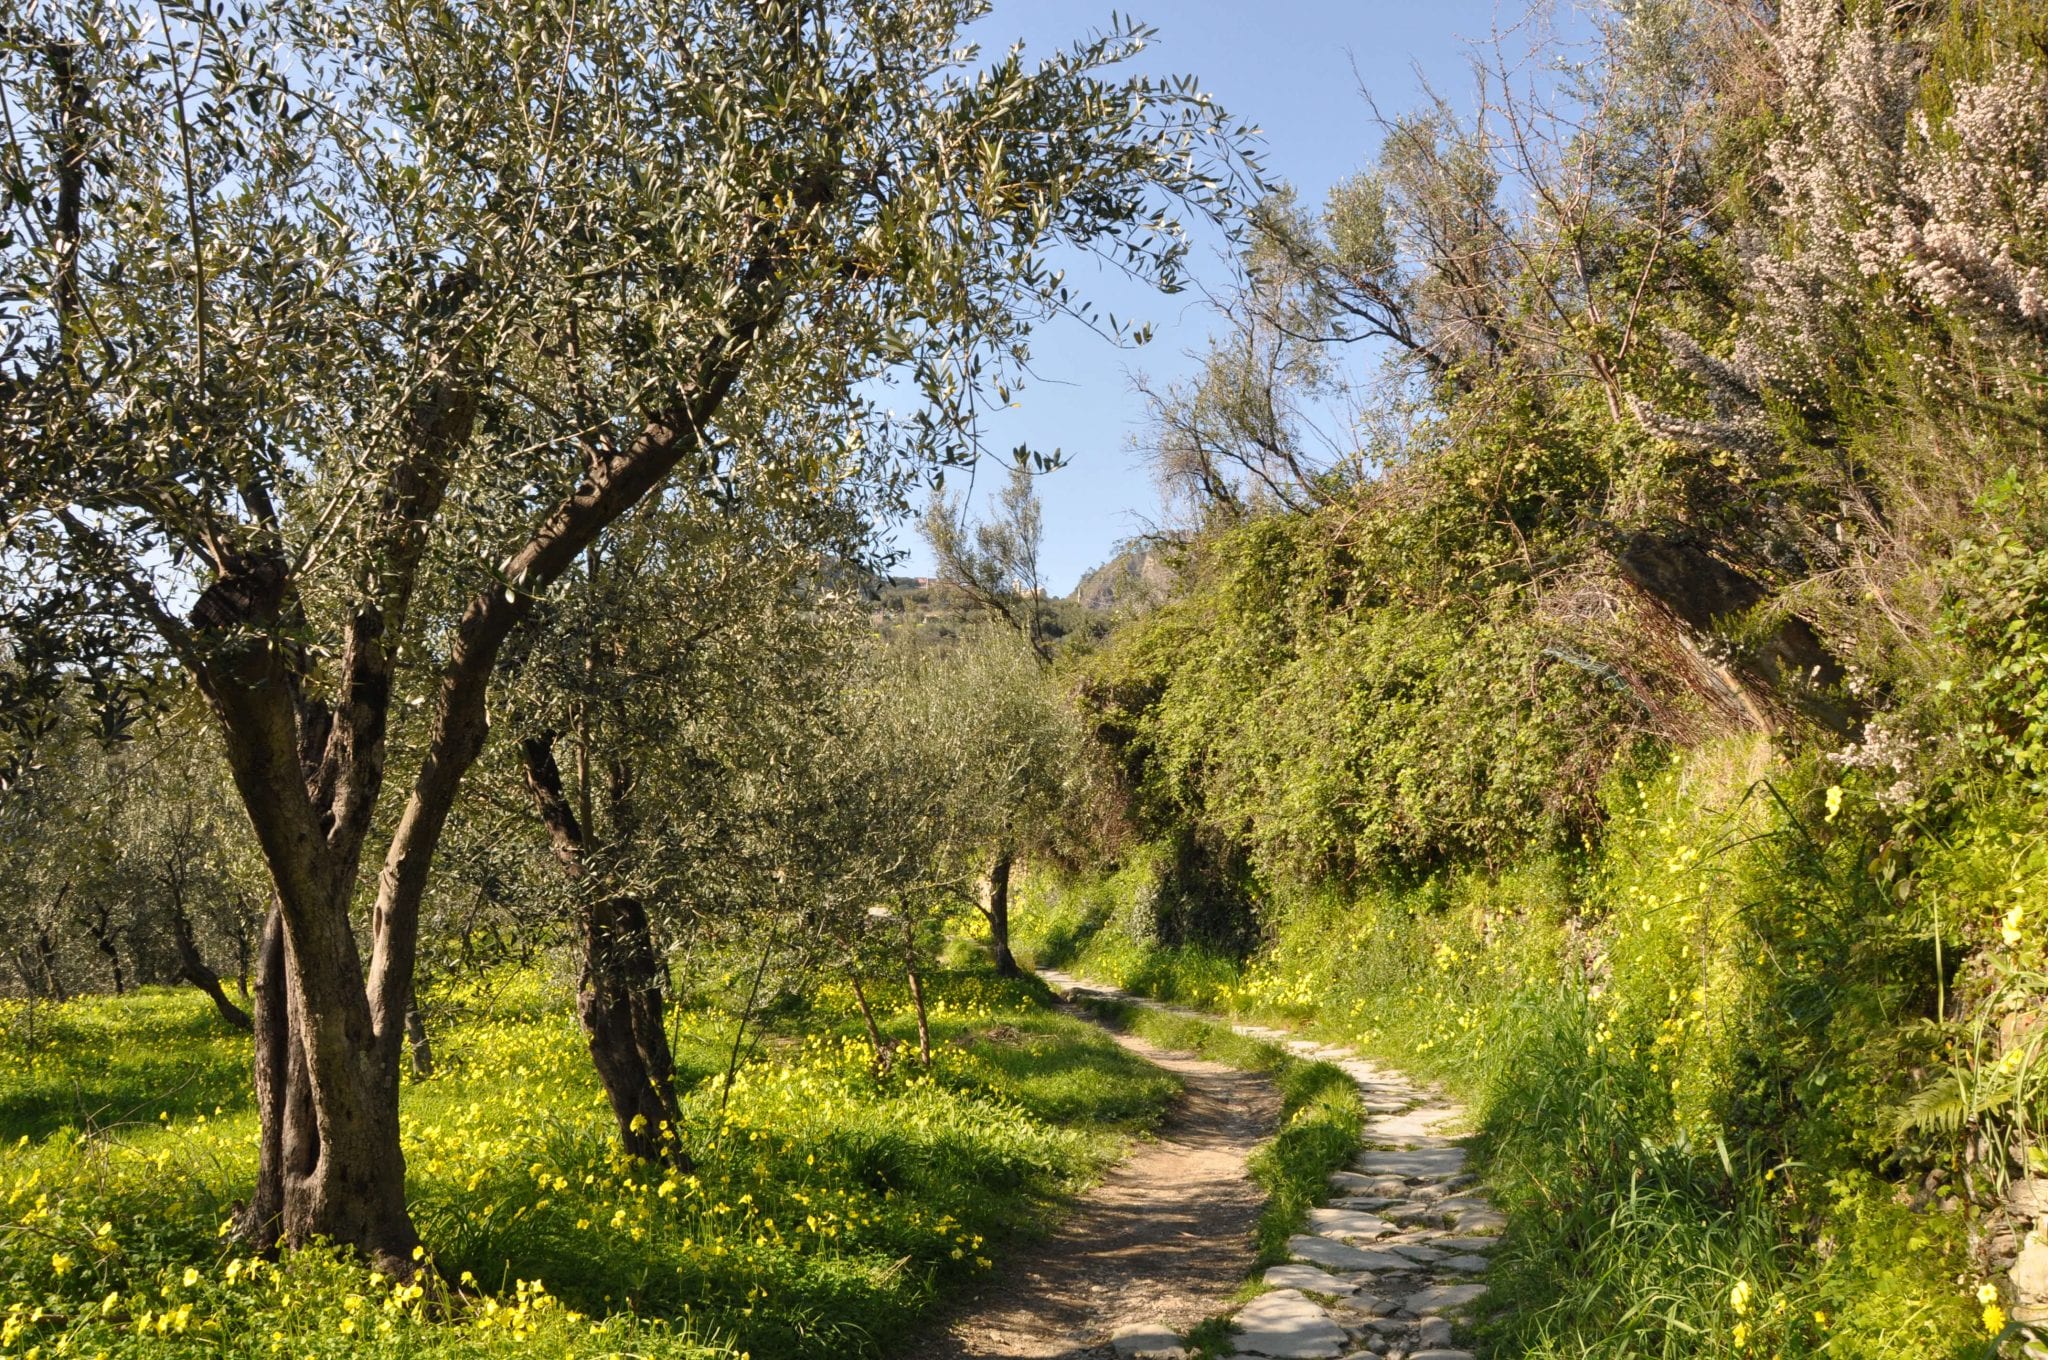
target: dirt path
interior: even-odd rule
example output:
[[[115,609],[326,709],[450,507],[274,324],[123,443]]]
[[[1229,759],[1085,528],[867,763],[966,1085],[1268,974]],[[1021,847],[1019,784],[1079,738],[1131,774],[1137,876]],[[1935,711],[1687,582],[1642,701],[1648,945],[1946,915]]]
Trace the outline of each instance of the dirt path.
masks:
[[[1159,1321],[1184,1330],[1219,1311],[1245,1278],[1253,1261],[1252,1230],[1265,1196],[1246,1178],[1246,1155],[1277,1128],[1281,1099],[1265,1077],[1159,1048],[1120,1033],[1118,1043],[1182,1078],[1186,1092],[1171,1108],[1156,1140],[1142,1143],[1080,1202],[1054,1235],[1007,1262],[1000,1276],[955,1306],[946,1325],[898,1356],[899,1360],[1091,1360],[1110,1355],[1109,1332],[1122,1323]]]

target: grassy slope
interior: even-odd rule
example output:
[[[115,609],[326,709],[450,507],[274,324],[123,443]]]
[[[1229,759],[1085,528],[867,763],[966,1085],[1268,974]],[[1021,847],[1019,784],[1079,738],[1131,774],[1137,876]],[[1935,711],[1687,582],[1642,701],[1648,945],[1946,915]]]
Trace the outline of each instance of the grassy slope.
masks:
[[[1917,968],[1909,938],[1884,958],[1886,920],[1846,906],[1841,869],[1858,847],[1814,843],[1780,805],[1757,797],[1737,807],[1748,763],[1730,773],[1693,767],[1647,782],[1591,863],[1536,862],[1498,874],[1442,877],[1410,888],[1298,894],[1266,903],[1267,944],[1248,965],[1197,949],[1154,948],[1127,927],[1144,898],[1143,872],[1030,884],[1015,919],[1025,955],[1162,998],[1300,1026],[1447,1083],[1473,1104],[1490,1182],[1513,1224],[1491,1282],[1504,1310],[1487,1335],[1495,1355],[1545,1357],[1978,1357],[1985,1344],[1964,1219],[1883,1180],[1863,1130],[1881,1125],[1881,1083],[1913,1059],[1889,1046],[1933,972]]]
[[[202,999],[180,991],[84,1001],[38,1016],[35,1048],[24,1047],[17,1013],[0,1072],[0,1286],[0,1355],[68,1342],[72,1353],[454,1356],[540,1345],[548,1354],[696,1355],[710,1342],[766,1357],[878,1354],[942,1292],[989,1268],[1011,1238],[1043,1226],[1059,1196],[1096,1173],[1174,1094],[1172,1079],[1125,1053],[1092,1027],[1049,1011],[1035,988],[965,971],[935,979],[933,1069],[905,1061],[878,1078],[845,999],[828,993],[806,1016],[783,1020],[720,1103],[730,1021],[701,1013],[677,1018],[693,1175],[668,1175],[623,1162],[611,1152],[607,1115],[564,998],[526,980],[492,998],[450,999],[436,1036],[443,1072],[406,1090],[406,1147],[414,1209],[436,1263],[464,1297],[447,1310],[311,1252],[253,1271],[217,1233],[246,1186],[253,1154],[242,1041],[217,1030]],[[890,1036],[908,1038],[909,1019],[896,1010]]]

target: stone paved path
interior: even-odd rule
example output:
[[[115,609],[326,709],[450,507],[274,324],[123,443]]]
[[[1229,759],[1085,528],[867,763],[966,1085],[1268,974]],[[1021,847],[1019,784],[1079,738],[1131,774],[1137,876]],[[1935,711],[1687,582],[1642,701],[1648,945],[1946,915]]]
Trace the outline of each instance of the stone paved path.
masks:
[[[1264,1281],[1273,1287],[1236,1313],[1234,1344],[1241,1360],[1474,1360],[1454,1343],[1460,1322],[1484,1295],[1487,1258],[1505,1224],[1465,1167],[1465,1151],[1455,1131],[1465,1114],[1461,1107],[1341,1047],[1314,1043],[1262,1025],[1232,1025],[1236,1033],[1277,1044],[1303,1057],[1334,1063],[1357,1083],[1366,1112],[1365,1145],[1350,1167],[1331,1176],[1331,1199],[1289,1243],[1294,1261],[1268,1270]],[[1117,1329],[1112,1343],[1120,1357],[1178,1357],[1183,1353],[1156,1317],[1131,1315]],[[1077,997],[1100,996],[1178,1014],[1212,1018],[1048,970],[1039,970],[1046,982]]]

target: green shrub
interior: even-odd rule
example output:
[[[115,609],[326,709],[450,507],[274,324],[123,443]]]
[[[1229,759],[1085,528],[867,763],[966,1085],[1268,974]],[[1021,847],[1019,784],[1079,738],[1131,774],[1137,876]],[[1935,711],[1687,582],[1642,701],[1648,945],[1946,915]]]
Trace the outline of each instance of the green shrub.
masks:
[[[1906,1201],[1894,1177],[1928,1170],[1951,1143],[1900,1143],[1899,1123],[1943,1043],[1933,1017],[1945,986],[1932,913],[1971,872],[2003,883],[2004,873],[1926,861],[1933,878],[1901,898],[1886,866],[1901,851],[1868,777],[1817,758],[1787,763],[1762,742],[1726,742],[1609,780],[1604,837],[1592,852],[1542,854],[1493,873],[1469,868],[1376,887],[1264,887],[1255,899],[1265,943],[1248,961],[1148,946],[1115,926],[1133,880],[1036,877],[1017,917],[1019,939],[1053,949],[1081,972],[1248,1015],[1291,1021],[1453,1086],[1473,1105],[1483,1168],[1511,1223],[1491,1281],[1499,1309],[1485,1331],[1495,1353],[1547,1357],[1886,1355],[1973,1357],[1983,1344],[1964,1215],[1923,1194]]]

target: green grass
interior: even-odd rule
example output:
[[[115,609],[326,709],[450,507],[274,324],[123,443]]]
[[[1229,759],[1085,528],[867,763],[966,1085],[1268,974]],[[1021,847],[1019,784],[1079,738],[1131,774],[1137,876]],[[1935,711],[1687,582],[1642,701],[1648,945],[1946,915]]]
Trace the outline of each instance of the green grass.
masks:
[[[183,991],[85,1000],[39,1015],[33,1048],[13,1031],[0,1075],[0,1293],[14,1308],[0,1323],[0,1353],[247,1356],[469,1356],[516,1350],[552,1355],[819,1357],[887,1354],[938,1298],[985,1273],[1119,1153],[1127,1134],[1154,1123],[1178,1085],[1085,1023],[1049,1010],[1038,985],[962,970],[932,978],[935,1060],[929,1072],[907,1056],[877,1075],[849,999],[828,988],[805,1009],[778,1018],[720,1106],[731,1019],[712,1010],[681,1013],[675,1023],[693,1175],[677,1177],[621,1160],[566,996],[529,978],[495,993],[439,998],[436,1040],[442,1071],[404,1092],[409,1194],[434,1263],[454,1294],[414,1296],[316,1250],[253,1269],[218,1232],[252,1175],[254,1122],[246,1103],[245,1039],[215,1028],[203,998]],[[889,1039],[913,1036],[899,996],[881,995]]]
[[[64,1128],[109,1133],[217,1112],[246,1110],[252,1101],[247,1039],[226,1028],[210,1005],[195,1005],[195,992],[151,990],[108,1003],[90,1000],[62,1006],[38,1004],[31,1018],[24,1003],[0,1003],[0,1028],[12,1041],[0,1044],[0,1129],[11,1142],[25,1135],[36,1142]]]
[[[1741,749],[1702,752],[1622,793],[1599,852],[1400,884],[1270,892],[1259,904],[1265,942],[1251,959],[1144,943],[1144,884],[1129,873],[1080,881],[1037,877],[1021,895],[1012,925],[1023,957],[1349,1045],[1458,1092],[1475,1114],[1477,1165],[1510,1225],[1489,1280],[1496,1306],[1479,1339],[1494,1355],[1546,1360],[1749,1360],[1753,1357],[1976,1357],[1984,1354],[1983,1267],[1970,1251],[1970,1219],[1917,1192],[1928,1154],[1893,1149],[1901,1083],[1929,1057],[1913,1044],[1932,995],[1933,958],[1912,917],[1870,892],[1866,846],[1823,819],[1821,789]],[[1783,786],[1761,790],[1760,769]]]

